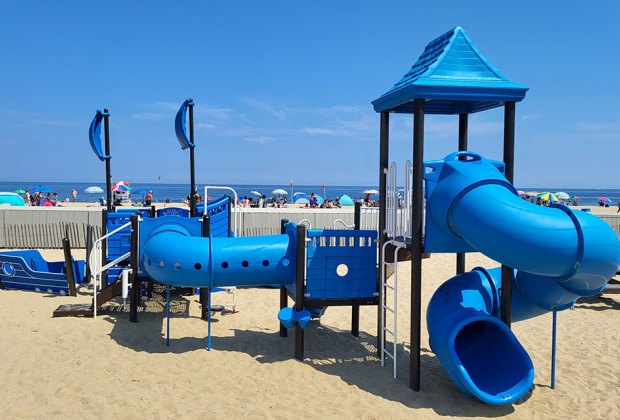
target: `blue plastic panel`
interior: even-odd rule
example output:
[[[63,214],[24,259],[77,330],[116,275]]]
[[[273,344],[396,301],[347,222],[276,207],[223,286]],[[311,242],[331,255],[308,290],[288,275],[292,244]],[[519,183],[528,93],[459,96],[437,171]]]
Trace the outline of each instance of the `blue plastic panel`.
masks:
[[[195,145],[190,142],[186,133],[186,112],[188,107],[194,105],[192,100],[188,99],[184,101],[179,109],[175,118],[175,132],[178,140],[183,150],[195,147]]]
[[[309,229],[307,234],[309,241],[307,249],[306,291],[310,299],[329,299],[362,298],[374,297],[376,291],[376,231],[348,230],[331,230]]]
[[[89,139],[91,147],[97,156],[101,161],[112,158],[108,155],[105,155],[102,147],[101,138],[101,123],[104,116],[108,116],[110,113],[104,113],[99,110],[97,110],[89,128]]]

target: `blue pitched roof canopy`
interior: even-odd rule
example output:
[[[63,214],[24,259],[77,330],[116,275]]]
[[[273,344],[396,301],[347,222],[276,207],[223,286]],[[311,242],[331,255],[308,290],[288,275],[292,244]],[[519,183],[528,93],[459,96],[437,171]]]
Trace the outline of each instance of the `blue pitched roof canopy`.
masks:
[[[409,72],[386,93],[372,103],[376,112],[387,111],[401,113],[413,113],[415,99],[427,99],[425,106],[425,114],[450,114],[473,113],[500,106],[509,101],[519,102],[524,98],[528,88],[510,81],[483,56],[461,27],[456,27],[428,44],[422,54]]]

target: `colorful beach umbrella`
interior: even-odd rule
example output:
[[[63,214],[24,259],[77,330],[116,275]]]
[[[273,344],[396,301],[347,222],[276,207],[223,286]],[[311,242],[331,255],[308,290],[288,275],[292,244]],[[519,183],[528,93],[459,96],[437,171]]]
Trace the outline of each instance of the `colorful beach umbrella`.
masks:
[[[123,180],[117,182],[116,181],[115,186],[118,185],[130,186],[131,184]]]
[[[600,197],[598,198],[599,202],[603,201],[602,202],[612,203],[612,200],[607,197]]]
[[[131,187],[127,186],[126,186],[123,184],[117,184],[113,186],[111,190],[112,192],[125,191],[131,191]]]
[[[556,195],[550,192],[545,192],[538,194],[539,195],[537,196],[543,200],[553,202],[558,202],[560,201]]]

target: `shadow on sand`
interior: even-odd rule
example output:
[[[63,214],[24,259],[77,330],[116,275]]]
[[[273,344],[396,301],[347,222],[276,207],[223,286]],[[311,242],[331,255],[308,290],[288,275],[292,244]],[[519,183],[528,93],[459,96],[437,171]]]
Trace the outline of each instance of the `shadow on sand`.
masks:
[[[427,349],[422,349],[421,362],[421,392],[414,392],[408,387],[409,367],[409,350],[400,344],[398,351],[398,379],[393,379],[391,361],[387,361],[383,369],[377,356],[376,337],[361,331],[358,339],[346,331],[339,330],[313,322],[305,331],[305,363],[324,374],[336,376],[347,383],[382,398],[399,403],[410,408],[430,408],[440,415],[468,417],[500,417],[514,412],[514,405],[490,406],[461,393],[440,365],[436,357]],[[202,349],[206,351],[207,341],[205,325],[203,338],[193,337],[173,338],[167,348],[161,326],[165,323],[165,312],[161,306],[162,312],[148,311],[139,313],[139,323],[130,323],[127,312],[110,312],[104,319],[114,324],[110,337],[121,345],[140,352],[157,353],[183,353]],[[214,351],[246,353],[264,365],[294,359],[294,330],[289,330],[289,336],[284,338],[272,330],[233,330],[233,336],[212,337],[211,344]],[[176,307],[173,317],[188,317],[189,310],[181,305]],[[530,392],[517,405],[529,399]],[[181,298],[174,301],[180,303]]]

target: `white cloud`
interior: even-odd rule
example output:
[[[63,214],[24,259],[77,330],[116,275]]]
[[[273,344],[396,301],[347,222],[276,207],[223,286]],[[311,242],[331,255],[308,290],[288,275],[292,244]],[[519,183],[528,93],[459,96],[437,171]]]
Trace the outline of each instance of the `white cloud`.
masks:
[[[246,137],[243,139],[247,141],[262,144],[263,144],[276,140],[272,137],[268,136],[264,136],[260,135],[262,136]]]

